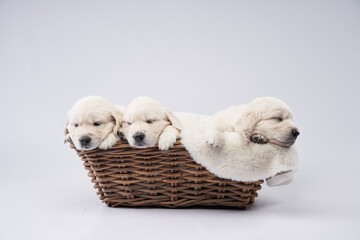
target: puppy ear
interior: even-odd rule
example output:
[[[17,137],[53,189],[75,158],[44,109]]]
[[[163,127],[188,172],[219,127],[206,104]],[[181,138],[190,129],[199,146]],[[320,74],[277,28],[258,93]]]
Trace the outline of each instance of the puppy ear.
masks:
[[[250,141],[250,138],[256,126],[260,121],[261,119],[261,115],[250,111],[249,111],[245,113],[235,122],[235,127],[236,131],[241,132],[244,137],[247,141]]]
[[[123,122],[123,113],[121,111],[117,110],[118,111],[114,111],[110,114],[112,114],[112,117],[115,122],[115,125],[113,129],[113,133],[116,135],[118,135],[118,132]]]
[[[182,125],[180,121],[171,111],[167,110],[166,111],[166,115],[168,120],[171,124],[173,126],[177,129],[180,130],[182,129]]]
[[[69,122],[69,120],[67,120],[65,125],[64,132],[64,144],[69,141],[71,141],[68,128]]]

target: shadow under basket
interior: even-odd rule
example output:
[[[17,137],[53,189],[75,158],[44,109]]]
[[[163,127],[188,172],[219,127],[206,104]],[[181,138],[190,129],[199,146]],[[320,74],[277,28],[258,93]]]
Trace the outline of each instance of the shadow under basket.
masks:
[[[188,207],[199,208],[233,208],[246,209],[254,204],[254,200],[257,196],[257,191],[261,189],[262,180],[254,182],[241,182],[220,178],[211,173],[202,166],[196,163],[182,144],[178,141],[172,148],[166,151],[160,151],[157,147],[143,148],[134,148],[125,143],[118,143],[113,147],[107,150],[96,149],[88,151],[75,150],[84,162],[85,169],[89,171],[89,176],[91,177],[100,199],[110,207],[151,207],[184,208]]]

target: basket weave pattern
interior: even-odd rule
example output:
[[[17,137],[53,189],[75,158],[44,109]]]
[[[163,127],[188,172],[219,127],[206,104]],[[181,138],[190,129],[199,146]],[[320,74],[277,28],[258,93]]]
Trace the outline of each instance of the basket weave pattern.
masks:
[[[118,143],[110,149],[106,150],[101,150],[97,149],[88,151],[82,151],[76,150],[78,154],[84,162],[85,169],[89,171],[89,175],[92,179],[100,199],[110,207],[163,207],[172,208],[195,207],[233,207],[244,209],[254,204],[254,200],[257,196],[257,190],[260,190],[262,181],[252,182],[239,182],[220,178],[211,173],[199,164],[196,164],[182,144],[178,141],[172,148],[166,151],[160,151],[157,147],[145,148],[141,149],[132,147],[124,143]]]

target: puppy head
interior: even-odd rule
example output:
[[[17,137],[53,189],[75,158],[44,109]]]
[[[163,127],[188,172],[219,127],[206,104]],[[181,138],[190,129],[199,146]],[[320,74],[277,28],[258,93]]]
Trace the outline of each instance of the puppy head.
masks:
[[[267,97],[263,98],[257,98],[246,106],[243,113],[235,124],[235,130],[242,133],[245,138],[249,141],[251,136],[254,134],[260,134],[266,137],[271,142],[278,145],[288,147],[294,144],[299,132],[292,120],[292,114],[289,106],[277,98]]]
[[[128,141],[129,145],[140,148],[151,147],[155,145],[158,141],[160,135],[163,131],[168,125],[172,125],[179,130],[181,129],[181,125],[179,121],[170,111],[166,109],[158,102],[151,98],[147,97],[137,97],[129,104],[124,113],[124,122],[122,126],[122,130],[125,136]]]
[[[113,105],[101,97],[95,96],[91,96],[79,99],[69,111],[65,128],[65,141],[71,141],[78,150],[90,150],[98,147],[105,138],[110,134],[116,135],[122,123],[122,113]]]

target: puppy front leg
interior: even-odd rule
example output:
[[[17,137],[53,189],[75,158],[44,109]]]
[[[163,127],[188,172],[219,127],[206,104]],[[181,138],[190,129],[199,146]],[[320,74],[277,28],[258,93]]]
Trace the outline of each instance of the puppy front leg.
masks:
[[[220,147],[222,146],[224,141],[223,137],[223,133],[216,129],[210,129],[205,132],[205,139],[207,143],[208,144],[213,147]]]
[[[179,135],[179,131],[174,127],[172,125],[168,125],[164,130],[162,133],[159,138],[158,145],[159,149],[162,150],[167,150],[172,147],[175,143]]]
[[[119,137],[119,136],[112,133],[110,133],[101,143],[99,146],[100,149],[106,150],[106,149],[110,148],[115,145],[120,138]]]

